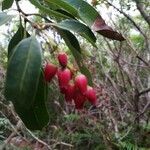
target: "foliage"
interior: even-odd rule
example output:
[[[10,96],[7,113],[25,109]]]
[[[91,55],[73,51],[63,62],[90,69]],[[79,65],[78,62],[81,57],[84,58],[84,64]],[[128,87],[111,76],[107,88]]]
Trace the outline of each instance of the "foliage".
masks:
[[[45,104],[39,103],[38,98],[34,95],[42,95],[38,90],[38,85],[40,73],[42,55],[41,54],[41,48],[34,36],[28,37],[30,36],[26,31],[21,22],[21,17],[20,19],[20,24],[18,30],[13,37],[10,42],[8,48],[8,61],[9,59],[7,70],[5,95],[7,100],[11,100],[13,103],[16,111],[19,115],[27,127],[31,129],[38,129],[43,128],[44,124],[48,122],[48,119],[44,120],[39,119],[47,116]],[[69,37],[71,36],[76,40],[76,44],[78,41],[74,35],[69,31],[71,30],[79,34],[85,38],[95,47],[96,38],[92,31],[91,31],[89,27],[103,35],[110,38],[122,41],[124,38],[118,33],[114,31],[109,27],[105,23],[105,22],[101,17],[96,10],[87,3],[83,1],[70,2],[68,1],[46,1],[45,5],[51,6],[52,2],[56,7],[58,9],[63,9],[68,13],[61,15],[63,14],[55,10],[47,8],[40,1],[34,0],[30,0],[30,2],[44,12],[44,13],[53,12],[53,14],[49,15],[55,17],[55,20],[60,19],[60,15],[63,19],[60,23],[49,21],[51,26],[55,27],[61,35],[65,40],[70,49],[74,49],[73,55],[76,59],[78,57],[75,50],[74,43],[71,43]],[[92,80],[89,72],[80,60],[78,64],[80,68],[80,71],[89,77],[90,84],[92,84]],[[12,16],[5,13],[1,13],[1,25],[8,21]],[[4,1],[2,7],[3,10],[10,8],[12,5],[12,1]],[[18,1],[15,1],[19,12],[26,16],[27,16],[20,8]],[[36,110],[36,106],[40,108],[40,105],[43,105],[43,109],[40,110]],[[29,121],[28,116],[29,114],[34,117]],[[83,24],[77,19],[81,19],[87,26]],[[89,11],[82,11],[80,9],[85,10],[89,10],[93,13],[89,14]],[[44,96],[39,99],[43,99],[43,103],[45,103]],[[32,26],[38,29],[38,25],[34,25]],[[27,18],[23,18],[28,22],[31,23]],[[43,117],[39,113],[43,111]],[[79,43],[78,47],[79,51],[80,49]],[[70,13],[71,16],[67,15]]]
[[[150,57],[149,22],[146,17],[146,12],[150,2],[139,3],[137,0],[132,1],[128,0],[124,1],[93,0],[91,6],[87,1],[81,0],[72,1],[68,0],[30,0],[28,1],[38,9],[38,13],[29,14],[28,12],[24,12],[21,7],[22,0],[3,0],[2,7],[3,12],[0,13],[0,25],[9,24],[7,27],[13,26],[12,32],[9,27],[5,40],[10,40],[4,47],[1,43],[0,52],[0,108],[2,108],[0,113],[0,142],[5,140],[6,144],[10,143],[24,149],[33,149],[38,145],[39,149],[45,148],[46,149],[95,149],[99,150],[108,149],[146,150],[150,148],[149,137],[150,127],[149,129],[150,83],[150,63],[149,65]],[[57,83],[57,78],[55,78],[49,83],[45,83],[43,72],[43,67],[49,61],[57,65],[59,64],[56,60],[58,53],[65,51],[70,59],[67,67],[77,74],[80,72],[86,75],[90,85],[94,86],[97,92],[97,97],[98,103],[97,107],[91,106],[86,102],[84,110],[75,110],[73,105],[69,104],[64,101],[64,97],[59,91]],[[104,7],[111,10],[109,18],[109,26],[99,13],[99,7]],[[8,13],[13,7],[15,2],[19,14],[15,16]],[[138,13],[133,15],[133,9]],[[20,119],[25,123],[20,125]],[[14,135],[12,139],[10,133]],[[22,142],[17,143],[18,139]]]

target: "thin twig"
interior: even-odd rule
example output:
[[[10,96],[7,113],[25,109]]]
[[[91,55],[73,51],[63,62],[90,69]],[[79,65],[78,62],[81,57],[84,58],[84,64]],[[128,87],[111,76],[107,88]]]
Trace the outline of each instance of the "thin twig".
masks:
[[[136,4],[137,8],[145,20],[148,24],[150,27],[150,17],[149,13],[147,13],[146,9],[144,12],[144,6],[142,1],[140,0],[134,0]]]
[[[150,92],[150,88],[146,88],[148,89],[145,89],[139,92],[138,96],[140,96],[149,92]]]
[[[106,0],[105,0],[108,4],[114,8],[119,12],[124,15],[127,19],[131,21],[131,22],[141,34],[145,37],[145,34],[144,33],[140,28],[131,17],[121,10],[108,1]]]
[[[48,148],[50,150],[51,150],[53,149],[49,146],[51,145],[49,145],[43,141],[41,140],[32,133],[29,129],[25,128],[28,133],[37,141]]]

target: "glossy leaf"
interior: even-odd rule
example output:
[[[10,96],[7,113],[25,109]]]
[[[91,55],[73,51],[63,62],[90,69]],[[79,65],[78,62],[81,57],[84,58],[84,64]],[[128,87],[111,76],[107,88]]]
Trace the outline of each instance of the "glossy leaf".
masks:
[[[58,29],[58,31],[61,36],[64,40],[68,47],[72,53],[78,64],[80,64],[82,60],[81,53],[81,51],[79,43],[76,37],[70,32],[66,30],[60,29]]]
[[[65,1],[74,7],[78,12],[78,14],[79,18],[89,26],[91,27],[93,23],[99,14],[91,5],[86,2],[82,0],[75,0],[77,1],[68,0],[70,1],[64,0]]]
[[[45,0],[48,4],[49,2],[49,5],[55,4],[56,5],[59,7],[64,9],[68,12],[74,16],[78,15],[77,14],[77,10],[71,5],[62,0]]]
[[[55,17],[60,19],[65,18],[65,19],[69,18],[71,18],[63,14],[48,8],[42,5],[41,4],[39,0],[29,0],[34,6],[38,8],[43,12],[52,17]]]
[[[2,5],[2,10],[9,9],[12,5],[14,1],[15,0],[3,0]]]
[[[60,13],[66,15],[64,16],[68,16],[68,18],[73,19],[75,19],[75,17],[66,11],[60,8],[61,9],[58,9],[54,10]]]
[[[28,128],[34,130],[41,129],[48,123],[49,119],[49,118],[45,104],[45,100],[47,99],[47,86],[43,79],[43,74],[41,74],[41,63],[42,59],[41,54],[41,48],[38,42],[35,38],[34,36],[30,37],[22,40],[14,49],[10,57],[8,64],[6,80],[5,91],[5,96],[7,100],[11,100],[13,103],[16,111],[22,120]]]
[[[45,83],[43,79],[43,75],[41,71],[41,75],[39,80],[37,92],[35,98],[35,100],[32,106],[27,109],[23,109],[25,108],[19,109],[21,108],[17,106],[19,105],[15,105],[15,107],[17,111],[17,112],[27,127],[28,128],[31,130],[40,130],[45,126],[47,125],[49,121],[49,117],[45,103],[45,102],[47,99],[47,88],[48,88],[46,83]]]
[[[62,14],[66,16],[68,16],[68,18],[72,18],[75,19],[74,15],[70,14],[69,12],[65,10],[60,6],[59,7],[58,3],[53,3],[56,1],[53,1],[45,0],[45,3],[48,8]]]
[[[96,47],[95,42],[96,42],[96,38],[92,31],[88,27],[76,20],[70,19],[62,21],[61,22],[57,24],[53,24],[56,26],[63,29],[70,31],[70,30],[74,32],[79,34],[89,41],[92,45]]]
[[[9,57],[7,72],[6,80],[6,84],[5,93],[7,100],[11,100],[14,104],[16,104],[22,108],[27,109],[31,107],[31,105],[33,105],[35,98],[36,92],[37,90],[40,73],[41,63],[42,60],[41,55],[41,48],[34,36],[27,38],[22,40],[15,48],[12,53],[10,59]]]
[[[8,48],[8,58],[9,58],[11,54],[13,51],[13,50],[15,47],[23,38],[28,37],[30,36],[28,32],[27,33],[22,25],[21,23],[17,31],[12,38],[9,43]]]
[[[6,23],[12,19],[13,17],[13,15],[8,15],[5,13],[1,12],[0,15],[0,26]]]
[[[102,18],[101,16],[98,16],[92,26],[92,29],[105,37],[109,38],[110,39],[121,41],[125,40],[123,36],[117,32],[113,30],[110,26],[108,26]]]
[[[93,30],[97,32],[105,37],[115,40],[121,41],[125,40],[123,36],[117,32],[115,31],[110,27],[106,24],[104,20],[96,10],[89,4],[83,0],[59,0],[59,2],[57,1],[55,1],[55,5],[56,4],[60,6],[66,11],[67,11],[79,19],[80,19]],[[71,10],[66,8],[70,6],[74,9],[71,9]],[[72,10],[74,10],[75,13],[74,14]],[[52,1],[50,0],[44,0],[47,1]]]

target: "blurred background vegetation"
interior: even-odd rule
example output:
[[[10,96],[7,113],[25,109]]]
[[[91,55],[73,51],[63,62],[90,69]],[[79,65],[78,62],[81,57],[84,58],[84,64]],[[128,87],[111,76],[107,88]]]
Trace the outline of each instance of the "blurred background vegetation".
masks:
[[[150,149],[150,24],[149,20],[150,8],[150,2],[146,0],[110,0],[93,0],[89,2],[101,13],[103,18],[115,29],[122,33],[127,40],[124,42],[111,41],[101,36],[97,36],[97,48],[93,48],[90,44],[81,37],[77,36],[82,47],[84,62],[90,71],[94,82],[94,86],[97,91],[97,97],[101,104],[95,109],[89,108],[85,106],[85,110],[81,112],[77,112],[65,104],[64,103],[63,97],[59,92],[55,78],[49,87],[50,93],[47,103],[47,107],[50,114],[50,123],[41,131],[31,132],[23,126],[14,111],[11,103],[6,101],[3,94],[7,62],[7,50],[8,42],[17,30],[18,22],[17,20],[13,20],[14,24],[13,28],[9,23],[4,27],[8,30],[3,35],[3,40],[0,41],[0,142],[1,148],[12,149],[35,149],[37,146],[39,150],[42,149],[76,150],[112,150],[120,149],[123,150],[146,150]],[[55,58],[59,50],[64,50],[69,56],[70,62],[70,66],[77,66],[73,57],[64,42],[56,32],[52,28],[38,33],[40,42],[41,42],[44,53],[44,60],[50,60],[51,62],[58,63]],[[36,22],[42,22],[41,18],[37,17],[32,17],[32,20]],[[32,32],[29,26],[29,32]]]

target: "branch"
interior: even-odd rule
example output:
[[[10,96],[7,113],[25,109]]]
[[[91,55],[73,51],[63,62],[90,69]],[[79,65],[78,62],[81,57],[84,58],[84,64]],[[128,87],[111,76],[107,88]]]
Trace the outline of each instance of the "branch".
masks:
[[[142,2],[140,1],[142,0],[134,0],[136,4],[137,8],[145,20],[148,24],[150,27],[150,14],[149,16],[147,12],[147,15],[146,12],[144,10],[144,6]]]
[[[141,113],[137,116],[139,116],[143,115],[148,109],[149,111],[150,102],[150,100],[145,106]]]
[[[140,92],[139,92],[138,96],[140,96],[149,92],[150,92],[150,88],[146,88],[148,89],[145,89]]]
[[[53,149],[49,146],[51,145],[49,145],[43,141],[41,140],[33,134],[30,130],[25,127],[25,130],[37,141],[41,144],[45,146],[48,150],[52,150]]]
[[[137,52],[136,48],[135,50],[131,42],[127,37],[126,39],[128,46],[132,49],[136,56],[134,57],[136,57],[141,61],[147,66],[150,67],[150,66],[149,62],[145,61],[142,57],[141,58]]]
[[[47,18],[44,16],[36,13],[28,14],[27,14],[23,11],[22,10],[19,5],[19,2],[16,0],[16,3],[17,9],[20,15],[21,18],[22,16],[25,20],[27,22],[34,28],[36,28],[38,30],[44,30],[50,27],[52,22],[52,21]],[[34,23],[27,18],[29,16],[38,16],[44,19],[48,22],[50,22],[45,24]]]
[[[105,0],[107,3],[115,9],[122,14],[129,20],[130,20],[130,21],[136,28],[143,36],[144,37],[146,37],[144,33],[140,28],[131,17],[121,10],[108,1],[106,0]]]

